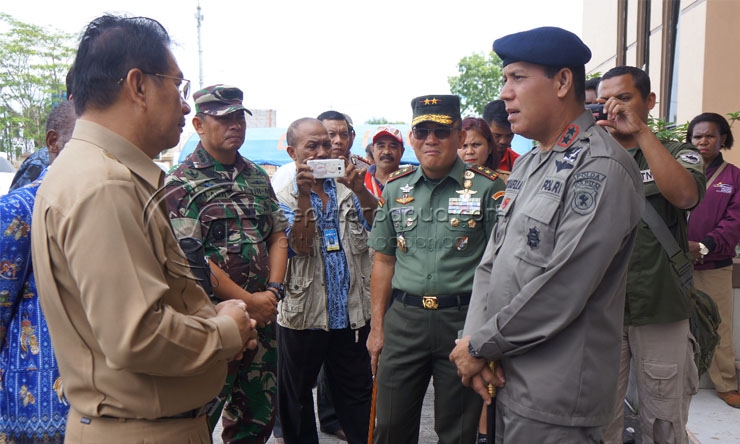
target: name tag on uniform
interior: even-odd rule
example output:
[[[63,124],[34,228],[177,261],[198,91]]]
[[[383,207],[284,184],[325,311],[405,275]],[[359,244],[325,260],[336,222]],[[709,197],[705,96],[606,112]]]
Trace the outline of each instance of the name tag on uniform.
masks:
[[[645,170],[641,170],[641,174],[643,182],[644,183],[649,183],[654,181],[654,177],[652,171],[649,169]]]
[[[324,229],[323,235],[324,237],[324,244],[327,252],[339,251],[340,248],[337,229],[334,228]]]
[[[481,207],[481,198],[465,197],[461,197],[459,198],[449,198],[448,209],[448,214],[460,214],[479,215]]]

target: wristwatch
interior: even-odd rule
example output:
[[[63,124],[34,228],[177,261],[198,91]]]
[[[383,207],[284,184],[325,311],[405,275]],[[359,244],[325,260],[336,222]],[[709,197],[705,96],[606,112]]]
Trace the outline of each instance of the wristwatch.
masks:
[[[266,290],[271,291],[275,294],[278,300],[281,300],[285,298],[285,288],[283,284],[279,282],[268,282],[266,286]]]
[[[708,249],[703,243],[699,242],[699,251],[702,259],[705,255],[709,254],[709,250]]]
[[[480,354],[473,348],[472,344],[469,343],[468,346],[469,353],[470,353],[472,357],[477,358],[481,358]]]

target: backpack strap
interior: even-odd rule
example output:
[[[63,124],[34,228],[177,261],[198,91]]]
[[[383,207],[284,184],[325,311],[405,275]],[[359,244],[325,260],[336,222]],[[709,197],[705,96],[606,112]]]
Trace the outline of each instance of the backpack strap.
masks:
[[[649,201],[645,201],[643,215],[643,219],[648,226],[667,254],[674,269],[677,274],[684,289],[686,289],[693,285],[693,265],[686,254],[680,247],[663,220]]]

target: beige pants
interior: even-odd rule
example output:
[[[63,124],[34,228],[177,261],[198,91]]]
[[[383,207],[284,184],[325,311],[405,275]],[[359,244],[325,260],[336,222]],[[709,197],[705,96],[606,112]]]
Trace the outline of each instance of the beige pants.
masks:
[[[170,444],[174,443],[183,444],[211,444],[211,436],[205,415],[191,419],[135,420],[108,418],[85,418],[77,411],[70,409],[67,422],[65,436],[65,443],[84,444],[97,444],[101,443],[112,444]]]
[[[709,295],[717,304],[721,317],[721,322],[718,329],[720,340],[708,372],[717,392],[723,392],[738,390],[738,381],[735,366],[735,358],[732,339],[733,311],[732,266],[717,269],[694,271],[695,287]]]
[[[624,326],[618,384],[613,420],[604,430],[604,442],[608,444],[621,444],[624,425],[624,398],[627,388],[630,364],[630,359],[635,366],[639,403],[639,412],[643,444],[657,443],[688,444],[688,437],[685,429],[691,397],[698,389],[698,374],[693,355],[694,340],[689,330],[688,319],[679,322],[638,326]]]

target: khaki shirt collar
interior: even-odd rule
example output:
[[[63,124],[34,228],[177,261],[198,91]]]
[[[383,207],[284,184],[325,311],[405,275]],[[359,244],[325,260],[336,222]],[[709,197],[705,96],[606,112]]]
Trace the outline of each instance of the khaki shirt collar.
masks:
[[[72,138],[93,144],[98,147],[117,160],[138,176],[155,188],[161,187],[164,173],[142,150],[120,135],[103,126],[88,120],[79,119],[76,123]]]

